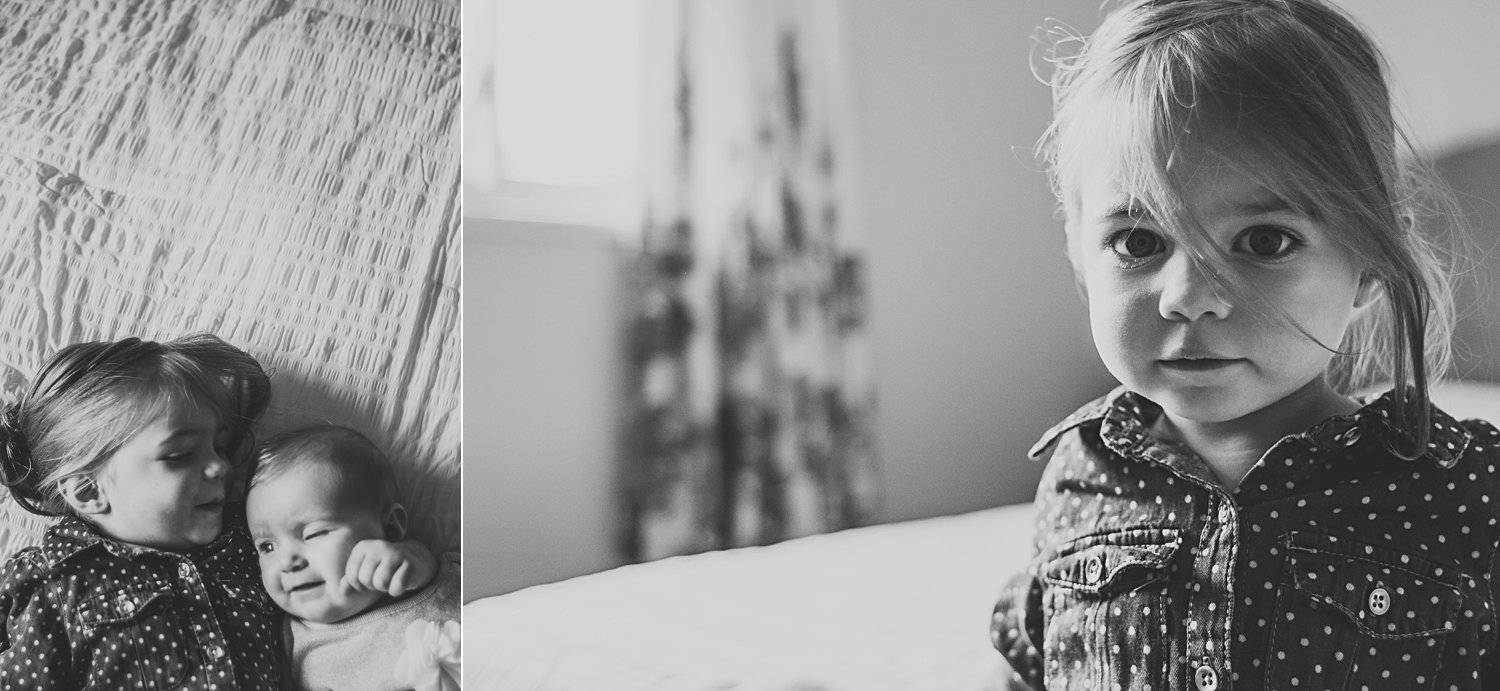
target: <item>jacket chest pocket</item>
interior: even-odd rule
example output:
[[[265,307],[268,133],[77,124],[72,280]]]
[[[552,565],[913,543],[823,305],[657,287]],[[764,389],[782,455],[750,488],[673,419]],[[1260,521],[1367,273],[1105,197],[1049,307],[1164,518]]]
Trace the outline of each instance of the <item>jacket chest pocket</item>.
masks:
[[[1133,529],[1083,537],[1061,546],[1056,556],[1042,565],[1042,577],[1046,585],[1044,642],[1047,689],[1151,689],[1167,687],[1167,653],[1163,632],[1166,619],[1167,569],[1181,542],[1180,533],[1174,529]]]
[[[178,616],[174,593],[170,585],[164,582],[131,583],[130,585],[80,601],[76,610],[78,633],[83,639],[78,649],[90,651],[90,658],[84,663],[89,670],[88,682],[91,688],[169,689],[181,687],[188,669],[187,640]]]
[[[1286,556],[1267,655],[1266,688],[1378,688],[1431,689],[1463,603],[1459,571],[1394,549],[1318,534],[1290,533],[1284,541]]]

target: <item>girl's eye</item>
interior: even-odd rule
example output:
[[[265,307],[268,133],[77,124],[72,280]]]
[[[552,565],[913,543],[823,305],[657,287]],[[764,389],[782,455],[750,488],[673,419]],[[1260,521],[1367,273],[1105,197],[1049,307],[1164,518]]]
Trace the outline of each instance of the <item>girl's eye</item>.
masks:
[[[1164,248],[1164,242],[1158,234],[1149,230],[1138,228],[1133,228],[1116,233],[1110,238],[1109,245],[1112,250],[1123,257],[1134,259],[1142,259],[1161,252]]]
[[[1286,256],[1300,247],[1301,241],[1286,230],[1272,226],[1257,226],[1249,229],[1241,235],[1237,242],[1237,249],[1259,258],[1273,259]]]
[[[258,552],[262,554],[270,554],[274,552],[275,548],[274,544],[270,543],[262,543],[256,546]]]
[[[325,535],[329,531],[325,529],[321,529],[319,530],[311,531],[304,536],[304,540],[309,540]]]

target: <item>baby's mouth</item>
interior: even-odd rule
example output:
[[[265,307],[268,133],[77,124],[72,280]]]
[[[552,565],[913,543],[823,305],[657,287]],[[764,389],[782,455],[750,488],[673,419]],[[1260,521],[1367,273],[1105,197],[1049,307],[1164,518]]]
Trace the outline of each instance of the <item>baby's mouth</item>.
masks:
[[[291,587],[286,590],[290,594],[295,594],[309,591],[322,585],[323,581],[309,581]]]

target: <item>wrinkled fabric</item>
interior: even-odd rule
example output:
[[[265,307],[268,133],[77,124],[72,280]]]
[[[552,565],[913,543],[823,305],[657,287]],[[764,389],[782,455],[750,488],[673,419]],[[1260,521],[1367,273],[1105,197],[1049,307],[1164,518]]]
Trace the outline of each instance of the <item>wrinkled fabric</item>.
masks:
[[[1144,397],[1119,389],[1084,407],[1047,433],[1032,451],[1034,457],[1057,444],[1038,491],[1035,555],[1027,570],[1008,584],[993,611],[992,640],[1011,664],[1019,687],[1059,689],[1482,689],[1500,684],[1493,585],[1500,507],[1500,434],[1490,422],[1456,420],[1434,407],[1427,453],[1405,461],[1390,450],[1406,438],[1391,420],[1394,407],[1389,393],[1350,415],[1333,417],[1273,445],[1232,492],[1220,487],[1201,458],[1183,446],[1157,441],[1147,433],[1161,409]]]
[[[343,425],[365,432],[392,457],[414,536],[442,551],[459,548],[461,234],[459,195],[460,10],[458,0],[0,0],[0,93],[5,94],[0,124],[0,402],[14,402],[53,352],[70,343],[138,336],[156,341],[207,330],[253,355],[271,372],[275,396],[256,433],[268,435],[317,421]],[[0,558],[39,541],[46,524],[0,492]]]
[[[257,579],[256,558],[239,510],[226,515],[226,531],[209,546],[179,553],[137,547],[104,537],[78,518],[67,518],[47,529],[41,545],[24,549],[7,561],[0,584],[0,689],[128,691],[138,689],[281,689],[280,614]]]

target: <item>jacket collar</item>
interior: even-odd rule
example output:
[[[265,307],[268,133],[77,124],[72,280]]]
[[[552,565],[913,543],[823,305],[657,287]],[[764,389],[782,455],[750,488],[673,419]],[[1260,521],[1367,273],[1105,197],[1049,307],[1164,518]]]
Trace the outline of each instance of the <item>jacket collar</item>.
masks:
[[[41,549],[48,567],[54,569],[71,559],[90,550],[102,549],[117,557],[130,560],[147,553],[161,553],[159,550],[128,544],[102,535],[96,528],[76,516],[67,516],[47,528],[43,537]],[[195,556],[220,550],[231,538],[231,532],[242,529],[237,527],[244,522],[242,505],[231,503],[225,505],[220,535],[209,545],[186,551],[180,554],[196,561]]]
[[[1123,452],[1144,443],[1148,426],[1161,411],[1157,404],[1120,386],[1109,393],[1085,405],[1045,432],[1029,452],[1029,458],[1038,459],[1067,431],[1087,423],[1099,422],[1105,443],[1117,451]],[[1351,446],[1367,435],[1374,434],[1390,452],[1410,445],[1410,435],[1394,423],[1396,406],[1392,391],[1374,398],[1361,400],[1362,407],[1352,414],[1329,417],[1299,435],[1321,448]],[[1416,458],[1446,469],[1454,466],[1473,440],[1473,436],[1454,418],[1435,406],[1429,406],[1431,432],[1425,450]]]

